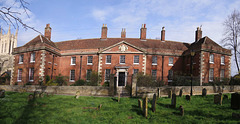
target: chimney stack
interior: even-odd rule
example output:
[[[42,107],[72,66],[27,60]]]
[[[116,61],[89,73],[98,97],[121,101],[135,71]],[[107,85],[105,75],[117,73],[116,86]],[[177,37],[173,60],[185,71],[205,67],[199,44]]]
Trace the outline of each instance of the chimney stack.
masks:
[[[121,38],[126,38],[126,30],[127,29],[123,28],[122,27]]]
[[[107,29],[107,24],[103,24],[102,29],[101,35],[101,39],[107,39],[107,33],[108,27]]]
[[[201,28],[197,27],[195,38],[195,42],[202,38],[202,32]]]
[[[141,34],[140,32],[140,39],[142,40],[146,40],[146,33],[147,27],[146,29],[146,24],[142,24],[142,28],[140,30]]]
[[[44,34],[46,38],[49,38],[47,39],[51,40],[51,29],[50,24],[46,24],[45,30],[45,34]]]
[[[161,36],[161,41],[165,41],[165,27],[162,27]]]

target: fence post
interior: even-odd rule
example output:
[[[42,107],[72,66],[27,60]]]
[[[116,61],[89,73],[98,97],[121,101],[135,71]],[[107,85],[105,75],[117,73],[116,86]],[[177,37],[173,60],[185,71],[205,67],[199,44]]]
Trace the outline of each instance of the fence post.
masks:
[[[115,91],[113,90],[115,90],[114,85],[114,74],[111,74],[110,77],[109,90],[109,94],[110,96],[114,96],[115,95]]]

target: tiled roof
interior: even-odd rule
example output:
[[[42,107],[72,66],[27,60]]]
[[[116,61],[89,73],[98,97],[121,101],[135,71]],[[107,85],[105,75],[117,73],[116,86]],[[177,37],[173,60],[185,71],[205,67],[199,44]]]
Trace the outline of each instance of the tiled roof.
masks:
[[[186,43],[171,41],[164,41],[152,39],[148,39],[144,41],[143,41],[138,38],[124,38],[126,39],[118,38],[112,38],[102,39],[96,38],[98,39],[86,39],[72,40],[59,42],[55,42],[56,45],[59,49],[64,50],[83,49],[90,49],[105,48],[115,44],[124,40],[124,41],[129,43],[137,47],[142,48],[148,49],[150,48],[163,49],[182,50],[186,50],[189,46],[191,44]]]
[[[54,42],[53,42],[49,40],[45,37],[41,35],[39,35],[33,39],[23,46],[27,46],[34,45],[40,43],[45,43],[56,48],[57,47]]]
[[[195,41],[192,45],[191,43],[191,46],[195,45],[193,46],[198,45],[204,44],[209,45],[211,45],[217,47],[221,47],[221,46],[208,37],[206,36],[202,38],[196,42]]]

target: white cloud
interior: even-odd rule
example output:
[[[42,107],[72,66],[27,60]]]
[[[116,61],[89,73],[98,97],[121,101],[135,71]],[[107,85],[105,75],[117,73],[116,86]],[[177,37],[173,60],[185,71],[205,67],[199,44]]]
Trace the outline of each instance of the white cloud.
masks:
[[[105,21],[106,17],[109,12],[110,11],[101,10],[97,9],[94,9],[92,12],[93,17],[97,20],[104,21]]]

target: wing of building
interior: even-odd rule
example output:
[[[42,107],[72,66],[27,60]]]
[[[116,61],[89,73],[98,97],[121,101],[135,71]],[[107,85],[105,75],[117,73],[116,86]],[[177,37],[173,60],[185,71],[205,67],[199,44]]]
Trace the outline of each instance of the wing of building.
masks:
[[[68,77],[69,85],[80,79],[89,80],[91,73],[96,71],[101,77],[101,84],[109,80],[109,75],[114,73],[118,87],[119,86],[126,86],[127,84],[131,84],[131,78],[134,73],[142,73],[146,75],[150,75],[157,80],[163,80],[166,84],[172,81],[174,76],[178,74],[190,75],[191,71],[190,67],[192,58],[192,75],[199,80],[200,84],[212,81],[215,77],[224,78],[229,78],[231,70],[230,69],[231,50],[225,49],[206,36],[202,38],[202,32],[200,28],[197,28],[195,41],[192,44],[181,42],[165,40],[165,30],[163,26],[161,33],[161,39],[146,39],[146,35],[147,29],[145,23],[140,30],[140,38],[126,38],[126,29],[122,29],[121,36],[120,38],[107,38],[107,25],[103,25],[101,34],[101,38],[72,40],[59,42],[55,42],[51,41],[51,28],[48,23],[45,29],[45,35],[40,35],[36,37],[23,46],[14,49],[14,69],[12,83],[17,82],[22,85],[28,82],[35,84],[39,84],[39,81],[44,81],[44,77],[48,75],[52,78],[60,74]],[[190,55],[194,52],[194,56]]]

